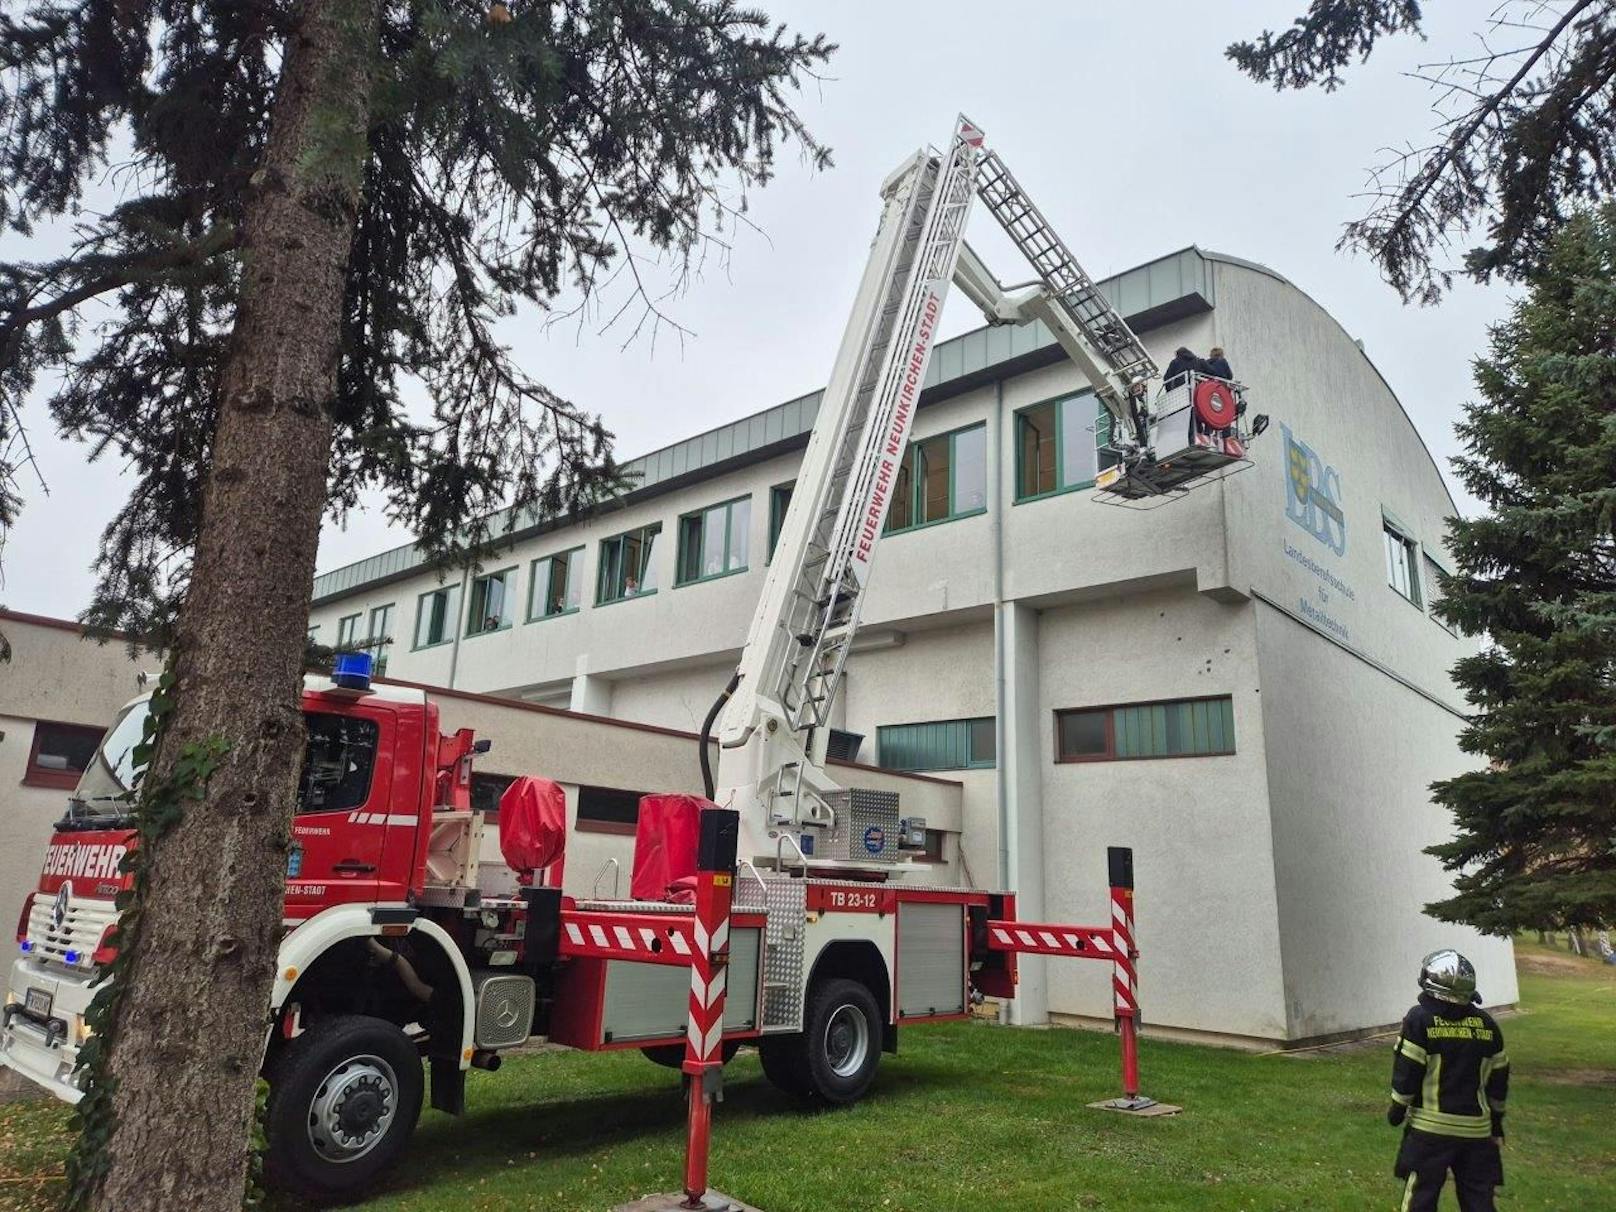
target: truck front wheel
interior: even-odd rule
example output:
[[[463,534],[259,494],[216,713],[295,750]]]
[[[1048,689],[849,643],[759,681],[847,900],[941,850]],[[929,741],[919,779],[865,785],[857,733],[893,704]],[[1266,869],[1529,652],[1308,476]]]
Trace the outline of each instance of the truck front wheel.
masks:
[[[351,1014],[319,1021],[287,1044],[270,1067],[266,1124],[265,1177],[272,1186],[307,1198],[322,1199],[353,1196],[371,1188],[376,1178],[399,1158],[419,1117],[424,1085],[422,1066],[416,1048],[399,1028],[382,1019]]]
[[[877,1000],[867,987],[857,981],[837,978],[826,981],[811,991],[804,1017],[804,1030],[799,1034],[763,1038],[760,1042],[764,1071],[772,1083],[789,1093],[836,1105],[856,1102],[872,1084],[880,1059],[882,1024]]]

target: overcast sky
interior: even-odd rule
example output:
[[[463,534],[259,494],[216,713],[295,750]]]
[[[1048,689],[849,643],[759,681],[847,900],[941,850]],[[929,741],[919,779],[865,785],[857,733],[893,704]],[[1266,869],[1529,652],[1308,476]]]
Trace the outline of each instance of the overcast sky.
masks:
[[[1105,277],[1189,244],[1263,262],[1310,294],[1356,336],[1397,393],[1444,470],[1456,447],[1451,426],[1471,393],[1470,363],[1508,300],[1504,291],[1464,286],[1437,309],[1405,308],[1368,262],[1333,251],[1340,226],[1362,212],[1358,194],[1382,147],[1425,136],[1431,124],[1427,86],[1403,75],[1417,64],[1472,49],[1477,5],[1432,5],[1428,42],[1390,42],[1337,93],[1277,94],[1240,76],[1221,54],[1227,42],[1291,20],[1306,0],[1243,0],[1235,6],[1176,0],[1073,4],[1068,2],[878,4],[863,0],[756,0],[790,25],[823,32],[842,46],[823,82],[809,82],[799,107],[810,128],[834,150],[835,168],[816,175],[788,149],[773,183],[749,198],[750,216],[762,233],[737,232],[727,268],[711,264],[668,309],[694,335],[623,344],[623,333],[523,316],[504,330],[527,371],[605,419],[624,459],[822,386],[832,361],[876,218],[878,183],[916,145],[945,141],[960,110],[978,123],[1093,276]],[[26,416],[51,494],[24,478],[25,510],[4,548],[0,602],[13,609],[72,617],[88,604],[97,536],[125,493],[116,461],[86,462],[84,446],[57,438],[37,404]],[[373,510],[326,529],[318,562],[323,571],[409,539]],[[1006,280],[1024,276],[978,213],[971,238]],[[981,322],[958,295],[945,316],[945,337]],[[0,257],[44,256],[49,247],[29,248],[8,232]]]

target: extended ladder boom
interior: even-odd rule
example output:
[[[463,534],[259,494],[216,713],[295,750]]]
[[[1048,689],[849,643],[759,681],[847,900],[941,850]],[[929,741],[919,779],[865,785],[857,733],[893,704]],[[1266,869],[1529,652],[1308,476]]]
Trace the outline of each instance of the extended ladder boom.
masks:
[[[735,690],[720,719],[716,800],[741,811],[741,856],[754,860],[868,868],[857,856],[826,854],[826,837],[846,837],[849,822],[838,819],[839,790],[823,767],[832,709],[862,612],[864,591],[892,501],[948,286],[955,280],[995,323],[1043,319],[1129,435],[1136,431],[1133,408],[1156,369],[1152,360],[995,154],[983,150],[981,130],[962,117],[947,153],[918,150],[883,183],[881,221],[829,382],[825,389],[738,670]],[[962,240],[966,219],[977,193],[1033,266],[1041,284],[1010,298]]]

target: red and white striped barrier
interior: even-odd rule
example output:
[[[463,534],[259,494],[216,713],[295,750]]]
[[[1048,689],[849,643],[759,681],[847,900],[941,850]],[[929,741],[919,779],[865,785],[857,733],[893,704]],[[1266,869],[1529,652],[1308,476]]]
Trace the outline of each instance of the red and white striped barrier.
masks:
[[[731,915],[738,829],[738,813],[706,805],[702,811],[697,863],[695,912],[692,932],[691,979],[685,1060],[681,1068],[689,1077],[687,1144],[683,1208],[705,1208],[711,1128],[711,1105],[722,1089],[722,1034],[727,985]]]

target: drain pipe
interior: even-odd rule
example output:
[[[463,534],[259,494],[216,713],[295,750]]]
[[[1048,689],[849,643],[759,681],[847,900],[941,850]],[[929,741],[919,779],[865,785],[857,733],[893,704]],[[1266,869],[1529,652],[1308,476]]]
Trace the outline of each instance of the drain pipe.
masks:
[[[991,530],[994,550],[993,571],[995,669],[995,712],[996,746],[995,779],[998,820],[998,887],[1009,887],[1009,856],[1008,841],[1009,807],[1006,742],[1007,694],[1005,667],[1006,655],[1004,632],[1004,517],[1006,508],[1002,489],[1004,454],[1004,394],[1003,379],[995,380],[995,396],[993,458],[990,465]]]
[[[453,689],[455,685],[460,647],[464,633],[463,618],[468,607],[467,590],[470,570],[469,566],[463,570],[459,588],[456,616],[453,621],[454,629],[454,637],[452,645],[447,689]]]

